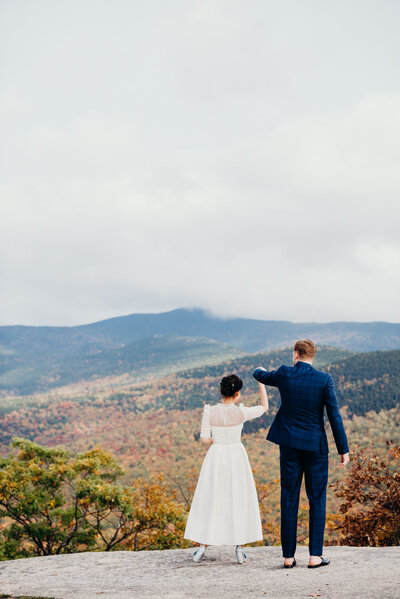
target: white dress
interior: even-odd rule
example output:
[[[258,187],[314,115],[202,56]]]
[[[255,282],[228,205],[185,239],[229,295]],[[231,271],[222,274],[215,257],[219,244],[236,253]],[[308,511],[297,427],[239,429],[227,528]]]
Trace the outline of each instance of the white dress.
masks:
[[[184,538],[206,545],[241,545],[263,539],[258,500],[253,476],[246,450],[241,441],[241,433],[244,422],[262,415],[265,409],[261,406],[247,407],[230,404],[221,404],[211,407],[207,404],[204,408],[201,431],[201,438],[212,438],[213,442],[208,450],[203,462],[188,518]]]

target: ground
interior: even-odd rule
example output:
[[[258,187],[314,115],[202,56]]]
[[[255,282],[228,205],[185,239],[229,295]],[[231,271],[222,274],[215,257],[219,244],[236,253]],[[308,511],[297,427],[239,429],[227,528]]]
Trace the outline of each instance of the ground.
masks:
[[[277,547],[265,547],[247,548],[248,560],[244,565],[237,565],[233,547],[214,547],[208,549],[203,561],[196,565],[192,560],[192,550],[147,551],[143,552],[92,552],[24,559],[0,562],[0,594],[52,597],[56,599],[93,599],[97,598],[130,599],[182,599],[191,598],[231,599],[254,598],[267,599],[321,597],[327,599],[400,599],[400,547],[369,548],[327,547],[323,555],[331,560],[331,565],[313,570],[307,568],[307,547],[299,547],[296,554],[298,566],[289,570],[282,569],[281,549]]]

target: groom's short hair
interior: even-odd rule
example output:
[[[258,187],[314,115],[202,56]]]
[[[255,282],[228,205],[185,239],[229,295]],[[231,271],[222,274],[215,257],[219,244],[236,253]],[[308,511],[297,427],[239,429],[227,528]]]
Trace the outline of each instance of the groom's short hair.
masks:
[[[304,340],[299,340],[295,342],[294,346],[294,350],[298,352],[300,358],[303,357],[311,358],[315,358],[317,351],[316,345],[309,339],[302,339]]]

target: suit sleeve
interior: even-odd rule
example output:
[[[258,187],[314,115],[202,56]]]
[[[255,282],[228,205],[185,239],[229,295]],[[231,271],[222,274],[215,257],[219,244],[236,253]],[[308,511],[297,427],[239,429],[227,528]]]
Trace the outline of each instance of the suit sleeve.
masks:
[[[281,378],[282,374],[282,365],[280,368],[272,371],[266,371],[260,368],[256,368],[253,373],[253,376],[257,381],[266,385],[277,387],[279,386],[279,382]]]
[[[339,409],[335,391],[334,383],[332,377],[328,374],[329,378],[324,389],[324,398],[328,417],[332,430],[338,453],[342,455],[349,451],[348,443],[341,415]]]

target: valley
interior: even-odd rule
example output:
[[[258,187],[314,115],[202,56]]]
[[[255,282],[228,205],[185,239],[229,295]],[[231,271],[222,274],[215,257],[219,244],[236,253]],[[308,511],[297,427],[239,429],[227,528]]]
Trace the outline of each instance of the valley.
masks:
[[[137,478],[148,479],[161,473],[188,509],[206,448],[198,441],[203,404],[219,402],[219,382],[222,376],[234,372],[244,380],[242,399],[246,406],[258,404],[258,386],[252,376],[253,369],[260,365],[270,370],[284,363],[291,365],[292,348],[249,353],[214,339],[182,337],[165,333],[124,346],[105,349],[87,359],[76,356],[65,361],[55,380],[55,370],[46,370],[49,360],[56,367],[55,353],[42,360],[43,376],[48,379],[43,385],[44,390],[27,393],[32,381],[26,383],[23,393],[16,393],[23,386],[16,375],[16,386],[6,388],[5,382],[11,374],[3,371],[3,394],[0,400],[0,453],[7,455],[13,437],[23,437],[45,446],[62,446],[77,453],[99,446],[113,454],[125,470],[124,483],[129,484]],[[362,353],[330,346],[320,346],[314,366],[332,373],[352,452],[370,446],[377,452],[384,451],[386,441],[400,442],[400,349]],[[261,418],[246,423],[243,430],[243,442],[247,449],[260,495],[266,542],[272,544],[278,541],[279,515],[279,466],[278,447],[265,440],[267,430],[279,406],[279,394],[275,388],[268,388],[270,411]],[[330,447],[330,483],[334,482],[345,474],[336,468],[338,459],[328,424]],[[336,513],[339,501],[330,487],[328,493],[328,512]],[[303,491],[300,518],[306,535],[307,508]],[[327,529],[327,542],[337,539],[334,517]]]

